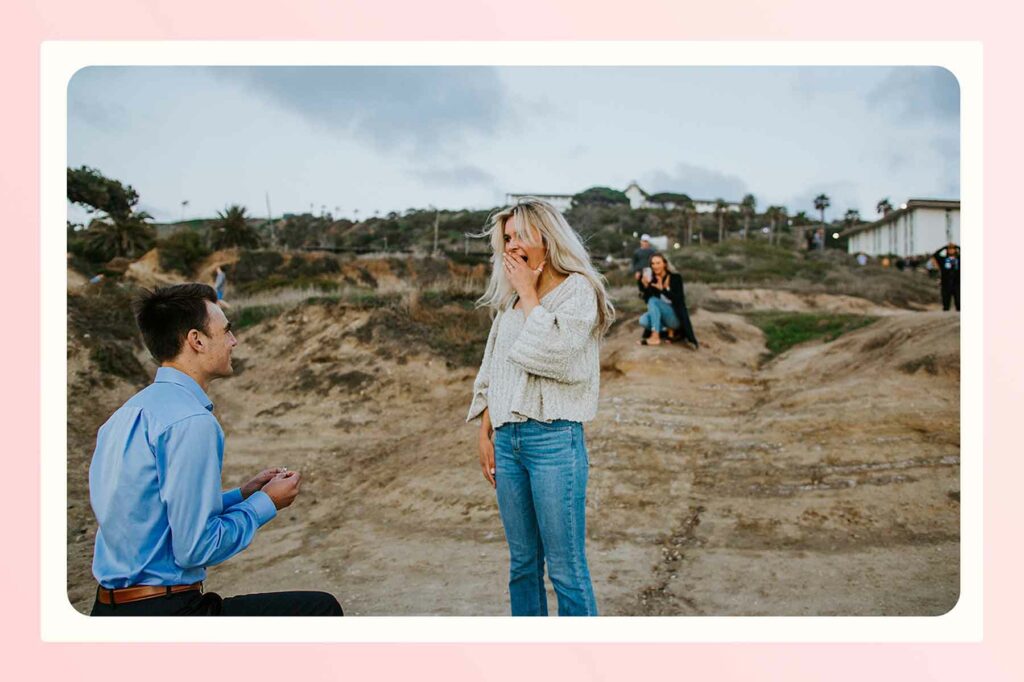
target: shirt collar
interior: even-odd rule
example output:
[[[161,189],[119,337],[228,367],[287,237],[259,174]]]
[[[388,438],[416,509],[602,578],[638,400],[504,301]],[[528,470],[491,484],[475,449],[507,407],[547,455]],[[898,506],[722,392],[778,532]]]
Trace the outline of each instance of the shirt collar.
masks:
[[[174,368],[168,367],[159,367],[153,383],[172,383],[181,386],[191,393],[206,409],[212,411],[213,407],[213,403],[196,381],[188,375]]]

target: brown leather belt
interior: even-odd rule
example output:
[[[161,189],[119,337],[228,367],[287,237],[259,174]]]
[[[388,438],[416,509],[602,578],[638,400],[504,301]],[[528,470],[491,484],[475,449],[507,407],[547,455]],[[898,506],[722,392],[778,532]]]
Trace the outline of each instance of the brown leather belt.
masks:
[[[101,604],[110,605],[124,604],[189,591],[197,590],[203,592],[203,582],[198,582],[190,585],[158,586],[136,586],[124,588],[111,589],[99,586],[97,598]]]

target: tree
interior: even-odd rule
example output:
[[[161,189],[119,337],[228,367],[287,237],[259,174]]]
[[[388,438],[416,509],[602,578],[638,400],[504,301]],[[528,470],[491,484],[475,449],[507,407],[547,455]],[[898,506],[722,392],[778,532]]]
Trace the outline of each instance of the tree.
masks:
[[[605,187],[592,187],[573,196],[572,201],[572,206],[587,205],[598,205],[611,206],[619,204],[629,204],[629,199],[623,192]]]
[[[692,200],[687,200],[682,207],[685,216],[684,227],[684,243],[688,246],[691,244],[693,228],[696,226],[698,213],[696,208]]]
[[[827,209],[830,205],[830,199],[826,194],[822,193],[817,196],[814,200],[815,209],[819,211],[821,219],[820,226],[822,237],[820,244],[822,251],[825,247],[826,238],[825,229],[825,220],[824,216],[826,207]]]
[[[785,207],[773,205],[774,206],[769,206],[765,212],[770,224],[769,237],[769,244],[773,243],[775,238],[777,226],[785,221],[787,217],[787,211]]]
[[[231,205],[223,212],[218,212],[218,217],[210,227],[211,245],[215,250],[235,247],[246,248],[258,248],[260,244],[259,234],[248,223],[248,218],[245,207],[237,205]]]
[[[756,209],[756,198],[751,194],[746,194],[741,201],[741,209],[744,221],[743,224],[743,240],[747,239],[751,221]]]
[[[812,219],[808,216],[806,211],[800,211],[793,216],[790,222],[794,229],[794,237],[796,246],[798,250],[806,248],[806,240],[805,227],[813,223]]]
[[[682,193],[662,192],[647,196],[647,200],[652,203],[659,204],[664,208],[669,204],[673,204],[675,208],[682,208],[692,199],[687,195]]]
[[[126,217],[92,221],[86,230],[85,239],[86,253],[96,261],[108,261],[116,257],[137,258],[151,249],[155,242],[155,229],[146,222],[151,216],[145,212],[133,213]]]
[[[75,169],[67,168],[67,200],[85,207],[90,213],[101,212],[116,220],[123,220],[129,218],[139,200],[139,194],[130,186],[104,176],[98,170],[85,166]]]
[[[161,267],[166,270],[175,270],[186,276],[191,275],[200,262],[211,253],[198,232],[188,229],[180,230],[157,242]]]
[[[844,223],[847,229],[854,227],[861,222],[859,211],[856,209],[848,209],[844,216]]]
[[[719,243],[724,242],[724,218],[725,214],[728,209],[728,203],[723,199],[720,198],[715,200],[715,204],[714,213],[717,219],[718,231],[718,239]]]
[[[893,210],[893,206],[888,198],[883,198],[877,203],[876,208],[877,212],[883,216],[887,215],[887,214]]]

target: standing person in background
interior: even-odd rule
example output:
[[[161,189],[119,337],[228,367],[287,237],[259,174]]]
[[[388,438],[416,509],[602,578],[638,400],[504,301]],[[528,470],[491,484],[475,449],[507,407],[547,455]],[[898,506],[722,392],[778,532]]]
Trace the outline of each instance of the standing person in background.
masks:
[[[136,304],[136,320],[148,350],[160,365],[153,383],[128,400],[101,426],[89,471],[89,500],[98,522],[92,571],[98,582],[92,616],[342,616],[342,609],[333,595],[321,592],[283,592],[245,595],[222,599],[218,594],[202,592],[207,567],[223,562],[246,548],[260,528],[293,502],[299,492],[300,474],[278,466],[262,471],[238,489],[220,490],[225,437],[206,392],[210,381],[232,375],[231,355],[237,341],[211,287],[194,282],[144,292]]]
[[[640,246],[634,253],[632,257],[631,271],[638,282],[643,274],[644,270],[650,266],[650,260],[655,251],[652,247],[650,241],[650,236],[647,234],[642,234],[640,238]]]
[[[222,307],[229,307],[227,303],[224,299],[226,284],[226,274],[219,264],[214,271],[214,288],[216,293],[218,305]]]
[[[615,311],[607,295],[603,278],[595,269],[582,242],[558,210],[548,203],[531,197],[495,214],[488,230],[494,255],[494,266],[488,287],[478,304],[496,311],[475,385],[467,422],[480,417],[479,458],[484,477],[494,488],[510,553],[509,594],[513,616],[542,616],[548,614],[544,577],[545,565],[557,597],[559,615],[596,616],[597,608],[586,556],[586,492],[589,465],[582,423],[596,417],[600,375],[599,341],[612,323]]]
[[[951,242],[938,250],[931,256],[940,274],[940,285],[943,310],[949,311],[951,300],[955,302],[956,310],[960,312],[960,260],[959,247]]]
[[[647,312],[640,316],[639,323],[644,329],[643,336],[639,343],[643,345],[659,345],[661,341],[661,334],[665,332],[670,340],[681,337],[693,345],[696,350],[699,346],[693,330],[686,305],[682,275],[670,271],[666,257],[656,252],[651,258],[651,274],[642,278],[638,284],[641,296],[647,304]]]

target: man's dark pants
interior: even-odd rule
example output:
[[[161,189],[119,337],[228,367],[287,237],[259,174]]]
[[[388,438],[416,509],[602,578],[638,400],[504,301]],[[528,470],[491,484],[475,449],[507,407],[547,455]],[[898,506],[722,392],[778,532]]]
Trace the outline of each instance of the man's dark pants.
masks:
[[[102,604],[96,599],[91,615],[96,616],[343,616],[343,611],[336,598],[327,593],[314,591],[298,591],[255,594],[226,598],[222,598],[215,593],[201,593],[197,590],[152,598],[119,605]]]
[[[956,310],[960,311],[960,284],[958,278],[957,280],[943,281],[941,285],[941,290],[943,310],[948,311],[950,307],[951,300],[955,301]]]

